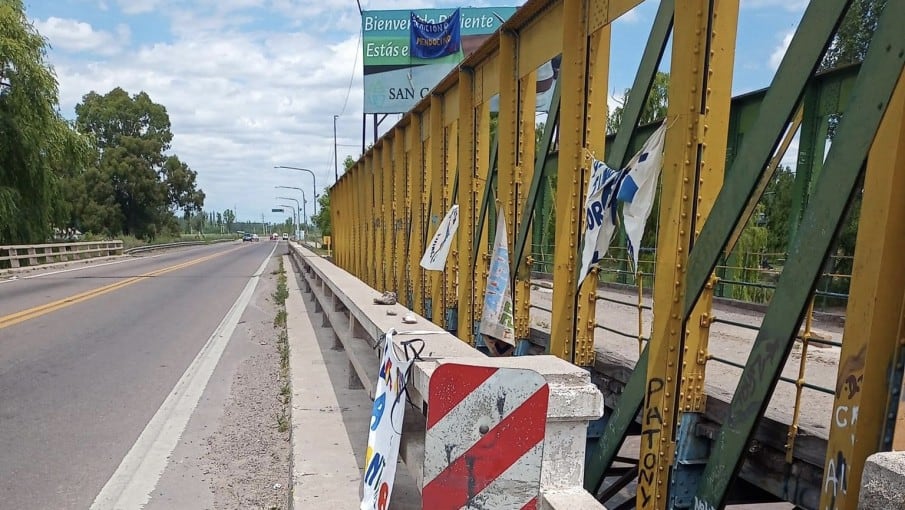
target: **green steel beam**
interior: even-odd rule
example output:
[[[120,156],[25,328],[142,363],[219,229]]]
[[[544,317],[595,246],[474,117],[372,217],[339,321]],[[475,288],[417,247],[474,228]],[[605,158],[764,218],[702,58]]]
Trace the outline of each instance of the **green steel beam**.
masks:
[[[627,103],[624,107],[622,120],[611,146],[605,153],[605,160],[610,168],[618,169],[623,168],[634,153],[629,151],[630,143],[643,112],[643,108],[647,101],[647,97],[654,82],[673,24],[675,8],[675,0],[663,0],[659,5],[637,73]]]
[[[498,128],[493,137],[491,145],[490,163],[488,168],[487,183],[485,187],[474,231],[474,235],[476,240],[471,255],[469,268],[474,269],[480,249],[480,235],[483,230],[487,215],[489,205],[492,201],[493,193],[493,180],[497,172],[498,150]]]
[[[730,485],[739,468],[757,422],[763,414],[794,340],[811,295],[864,167],[867,155],[894,89],[905,65],[905,33],[898,24],[905,18],[905,1],[889,2],[882,15],[857,81],[850,108],[838,128],[836,138],[816,186],[812,201],[805,213],[798,237],[787,261],[730,405],[728,415],[713,446],[710,458],[695,497],[695,508],[722,508]],[[826,9],[830,1],[822,1],[820,7]]]
[[[824,0],[810,3],[772,83],[763,100],[757,121],[742,144],[738,154],[727,174],[727,179],[714,205],[710,218],[703,227],[690,255],[687,274],[688,284],[685,300],[685,315],[689,313],[709,278],[727,242],[731,238],[764,170],[778,145],[785,127],[791,119],[802,97],[806,83],[814,72],[826,47],[852,0]]]
[[[743,142],[731,168],[726,173],[726,181],[717,198],[710,215],[694,245],[689,258],[684,311],[685,317],[689,315],[733,232],[762,173],[779,142],[784,127],[788,124],[801,97],[805,85],[816,69],[822,55],[851,0],[825,0],[818,8],[814,2],[810,3],[772,83],[761,103],[760,114],[748,137]],[[604,475],[621,447],[625,435],[644,400],[643,392],[647,377],[648,348],[645,347],[614,410],[609,416],[607,429],[586,466],[585,487],[595,495],[602,485]],[[800,65],[804,62],[812,62],[810,66]]]
[[[553,141],[553,135],[559,122],[560,102],[560,88],[561,80],[556,80],[552,97],[539,152],[535,160],[535,170],[521,217],[526,218],[532,218],[539,193],[541,185],[545,180],[546,161],[550,154]],[[519,227],[515,240],[512,261],[519,261],[523,260],[526,244],[528,244],[531,221],[523,221]],[[521,263],[513,263],[510,268],[510,277],[514,279]]]

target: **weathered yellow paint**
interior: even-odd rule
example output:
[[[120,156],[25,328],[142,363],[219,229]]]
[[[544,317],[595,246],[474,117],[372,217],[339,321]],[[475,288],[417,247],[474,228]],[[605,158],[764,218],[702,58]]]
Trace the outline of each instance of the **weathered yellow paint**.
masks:
[[[564,15],[564,2],[555,2],[547,8],[543,15],[519,30],[518,58],[519,68],[523,73],[536,69],[563,51],[563,30],[576,30],[572,19]]]
[[[443,120],[443,100],[441,96],[432,95],[430,99],[428,151],[429,155],[427,159],[430,182],[431,197],[426,242],[430,242],[446,212],[445,197],[446,190],[445,177],[445,159],[444,155],[445,143]],[[431,320],[438,325],[443,325],[444,302],[444,273],[440,271],[429,271],[429,295],[431,299]]]
[[[513,253],[515,240],[517,200],[516,190],[518,174],[517,163],[517,136],[519,107],[518,102],[518,63],[516,59],[516,51],[517,41],[513,33],[503,32],[500,36],[499,58],[501,66],[498,76],[499,102],[499,110],[497,132],[498,153],[497,164],[498,171],[497,176],[499,206],[506,219],[510,254]],[[518,322],[518,298],[525,299],[527,296],[516,296],[514,315],[515,322]],[[516,339],[520,338],[520,332],[516,330]],[[510,258],[510,264],[516,263]],[[495,224],[493,227],[495,236]]]
[[[409,234],[408,270],[410,274],[413,305],[413,310],[420,315],[424,315],[424,272],[419,263],[425,249],[424,231],[425,227],[425,213],[427,202],[426,172],[424,154],[425,144],[423,140],[422,115],[417,113],[412,116],[409,133],[411,141],[411,148],[409,152],[408,193],[410,216],[411,220]]]
[[[473,229],[475,223],[477,202],[476,196],[476,139],[477,135],[474,103],[473,99],[474,85],[474,71],[468,68],[460,68],[458,84],[459,101],[458,188],[458,196],[460,227],[458,231],[458,252],[460,256],[458,271],[458,316],[457,337],[468,343],[474,344],[474,313],[476,299],[475,292],[476,275],[469,266],[468,261],[476,241]]]
[[[690,249],[721,186],[725,152],[738,0],[716,1],[710,10],[710,0],[693,0],[676,9],[673,35],[668,120],[671,126],[666,133],[657,250],[653,331],[649,346],[650,350],[642,425],[641,457],[637,505],[639,509],[666,509],[669,475],[674,455],[676,427],[680,414],[676,408],[677,402],[694,411],[695,396],[703,386],[703,369],[709,320],[709,300],[699,301],[686,325],[684,318],[685,273]],[[681,378],[687,373],[691,378],[685,388],[690,400],[683,400]],[[705,69],[705,55],[707,47],[711,48],[710,69]],[[708,23],[712,23],[713,31],[708,33]],[[687,348],[688,356],[683,358],[683,348]],[[683,374],[683,362],[689,363]]]
[[[577,207],[582,210],[583,198],[591,176],[583,156],[585,149],[603,158],[607,125],[607,100],[611,30],[610,25],[605,25],[594,32],[588,39],[588,83],[585,93],[587,98],[584,119],[584,131],[581,151],[577,154],[582,161],[581,192]],[[594,345],[596,322],[597,278],[591,276],[585,279],[579,290],[577,300],[577,321],[576,325],[574,363],[580,366],[591,366],[595,362],[596,356]],[[577,223],[579,234],[575,241],[576,246],[580,246],[581,234],[587,228],[584,214],[579,213]],[[577,274],[573,266],[572,273]]]
[[[473,106],[477,107],[481,104],[489,101],[491,97],[499,93],[499,76],[500,72],[499,67],[499,53],[495,53],[482,61],[475,69],[475,90],[473,100]]]
[[[459,122],[454,119],[444,130],[445,148],[445,163],[443,193],[443,211],[440,216],[441,220],[453,204],[457,203],[457,196],[454,192],[453,183],[458,171],[458,148],[459,138],[458,134]],[[457,239],[450,249],[444,277],[444,317],[447,309],[456,309],[458,305],[458,282],[457,277],[459,273],[461,261],[468,258],[467,254],[461,256],[458,247],[459,237],[463,235],[462,221],[460,216],[460,227],[456,235]],[[450,328],[455,328],[458,324],[450,324]]]
[[[379,257],[379,238],[378,234],[379,214],[377,198],[379,195],[379,181],[377,177],[377,155],[375,150],[368,153],[366,164],[366,185],[365,196],[369,215],[366,220],[368,227],[368,241],[369,251],[366,264],[368,277],[366,282],[373,288],[378,287],[378,270],[379,264],[383,262]]]
[[[855,508],[858,502],[861,476],[866,458],[879,450],[886,427],[887,401],[892,389],[890,385],[890,361],[901,347],[899,326],[905,301],[905,273],[901,269],[901,255],[905,249],[905,204],[900,197],[901,190],[905,188],[905,79],[900,79],[869,152],[860,217],[870,219],[859,224],[838,374],[820,505],[821,509],[842,509]]]
[[[516,233],[524,222],[531,222],[531,218],[522,216],[528,197],[535,170],[536,130],[535,117],[536,91],[536,70],[531,70],[518,81],[520,103],[517,107],[518,115],[517,147],[514,185],[516,200],[510,246],[510,253],[514,253]],[[518,340],[528,338],[530,326],[530,299],[531,285],[529,256],[525,256],[520,260],[511,262],[518,264],[516,275],[514,313],[515,336]],[[529,230],[527,239],[531,239],[531,231]]]
[[[552,322],[549,349],[551,354],[572,362],[576,362],[576,355],[573,345],[576,339],[576,282],[577,248],[579,244],[581,231],[580,198],[583,186],[583,159],[585,136],[586,79],[587,75],[585,64],[588,57],[587,17],[586,4],[581,0],[563,0],[563,24],[559,27],[563,50],[560,74],[562,92],[559,131],[560,147],[555,205],[556,223],[553,278]]]
[[[406,189],[407,183],[407,165],[405,148],[405,129],[396,127],[394,131],[393,154],[393,186],[391,193],[394,207],[392,229],[394,241],[394,284],[399,302],[406,303],[408,298],[408,285],[406,275],[406,258],[407,236],[404,229],[410,210],[410,205],[405,205],[411,201],[410,192]]]
[[[591,34],[608,25],[624,14],[640,4],[643,0],[590,0],[590,20],[588,33]]]

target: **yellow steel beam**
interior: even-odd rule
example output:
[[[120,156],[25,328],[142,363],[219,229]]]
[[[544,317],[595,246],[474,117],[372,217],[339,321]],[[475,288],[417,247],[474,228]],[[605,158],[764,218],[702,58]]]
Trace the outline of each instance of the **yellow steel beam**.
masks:
[[[497,168],[498,196],[500,208],[506,219],[509,242],[509,254],[514,253],[515,232],[517,232],[515,211],[518,210],[516,192],[518,172],[517,136],[518,132],[519,94],[518,82],[519,66],[517,59],[517,40],[515,34],[508,32],[500,32],[499,59],[501,65],[498,73],[499,109],[497,128]],[[529,296],[516,295],[514,303],[514,318],[518,323],[521,301]],[[527,331],[518,331],[520,324],[516,324],[515,339],[524,338]]]
[[[394,252],[393,259],[395,267],[394,272],[393,286],[397,294],[398,300],[403,303],[407,303],[408,285],[406,279],[406,261],[405,251],[407,244],[407,236],[404,229],[410,209],[410,193],[406,188],[407,178],[406,174],[407,168],[405,145],[407,127],[396,127],[393,131],[393,186],[391,193],[394,207],[392,228],[394,243]]]
[[[514,185],[516,201],[513,216],[513,228],[510,232],[510,253],[515,253],[516,234],[524,222],[531,223],[532,217],[522,217],[520,213],[524,210],[528,197],[535,170],[536,132],[536,70],[531,70],[521,76],[518,82],[519,94],[516,160]],[[519,265],[516,273],[514,313],[515,339],[528,339],[530,327],[530,291],[531,285],[529,256],[512,262]],[[532,238],[529,230],[528,239]]]
[[[899,325],[904,302],[905,274],[901,268],[901,255],[905,249],[905,204],[899,195],[905,187],[905,79],[900,79],[869,152],[860,217],[864,220],[859,223],[845,327],[839,364],[835,396],[820,505],[821,509],[854,509],[858,503],[861,475],[866,458],[892,439],[883,437],[884,432],[889,433],[885,398],[891,394],[890,365],[899,347]]]
[[[673,34],[668,120],[671,127],[666,133],[657,250],[653,331],[649,347],[650,354],[642,420],[642,434],[637,509],[665,509],[668,503],[669,475],[675,448],[675,433],[679,416],[676,406],[685,404],[692,411],[698,403],[695,397],[703,387],[703,366],[709,320],[709,297],[699,301],[686,325],[684,315],[685,273],[690,247],[704,222],[722,182],[735,35],[739,0],[715,1],[711,10],[711,0],[690,0],[680,9],[676,9]],[[680,385],[682,376],[683,348],[688,348],[688,373],[695,376],[684,387]]]
[[[427,170],[430,177],[430,209],[428,219],[429,226],[427,234],[426,242],[430,242],[445,214],[444,205],[444,146],[445,140],[443,122],[443,97],[431,94],[428,124],[429,130],[428,145]],[[428,275],[429,281],[429,296],[431,300],[431,316],[433,323],[443,326],[443,311],[444,273],[439,271],[429,271]]]
[[[580,365],[587,365],[593,362],[593,293],[596,288],[593,279],[587,280],[576,298],[577,248],[580,241],[582,214],[582,195],[588,176],[584,154],[586,150],[596,146],[602,150],[606,119],[606,84],[608,77],[609,29],[597,32],[591,37],[587,37],[589,20],[586,3],[580,0],[564,0],[562,19],[569,21],[559,27],[563,50],[560,74],[562,94],[559,129],[559,158],[557,184],[555,196],[558,227],[555,234],[552,322],[549,350],[552,354]],[[580,312],[580,323],[576,323],[576,312]]]
[[[376,200],[379,192],[376,165],[375,151],[371,150],[366,157],[365,170],[366,174],[364,194],[365,198],[367,217],[362,219],[367,226],[367,234],[368,252],[366,256],[365,266],[367,275],[366,282],[373,288],[377,287],[378,264],[381,262],[378,258],[379,247],[378,243],[377,226],[379,222],[379,213]]]
[[[382,274],[380,287],[376,289],[382,292],[389,290],[393,287],[394,275],[394,250],[392,196],[393,198],[394,169],[392,159],[392,151],[394,140],[388,136],[380,140],[379,151],[381,162],[381,200],[382,212],[381,225],[383,236],[383,246],[382,251],[383,263],[381,267]]]
[[[494,53],[482,61],[479,66],[474,69],[475,85],[473,101],[475,107],[490,100],[491,97],[499,93],[500,67],[500,62],[499,53]]]
[[[583,147],[603,159],[607,124],[607,87],[609,75],[609,63],[611,36],[611,27],[607,24],[592,32],[589,38],[587,61],[588,65],[588,77],[586,95],[586,111],[584,117],[584,130]],[[580,366],[593,366],[596,356],[594,345],[594,339],[596,327],[596,305],[597,277],[585,278],[578,294],[577,305],[577,316],[574,363]],[[582,168],[581,190],[587,189],[590,172]],[[586,230],[581,221],[586,217],[580,212],[578,222],[580,232]],[[579,246],[580,236],[575,236],[575,245]],[[579,199],[579,209],[583,210],[583,200]],[[583,151],[576,156],[584,161]],[[578,273],[572,268],[573,274]]]
[[[518,30],[519,37],[518,54],[518,62],[522,73],[536,69],[563,51],[563,27],[570,25],[574,19],[564,15],[564,2],[556,2],[547,8],[542,15],[536,18],[530,23]]]
[[[574,363],[575,355],[572,346],[576,328],[575,303],[575,275],[577,242],[581,227],[579,211],[582,186],[582,159],[586,81],[587,41],[586,31],[587,21],[586,5],[580,0],[563,0],[562,23],[557,26],[563,47],[560,75],[562,82],[562,93],[559,132],[560,149],[555,199],[556,223],[553,278],[552,320],[549,347],[549,353]]]
[[[644,0],[590,0],[590,13],[589,34],[594,32],[608,25],[624,14],[632,9]]]
[[[459,102],[458,151],[458,196],[460,227],[458,233],[458,252],[461,256],[458,269],[458,317],[457,336],[467,343],[474,344],[474,315],[476,299],[475,290],[476,277],[467,262],[476,242],[473,229],[475,224],[477,203],[476,194],[476,139],[477,135],[474,102],[475,75],[473,69],[460,67],[458,85]]]
[[[458,162],[459,122],[449,114],[452,119],[451,123],[444,130],[445,151],[444,156],[445,166],[443,176],[443,207],[440,216],[441,220],[453,204],[458,201],[453,186],[453,182],[458,171]],[[440,318],[445,321],[446,311],[455,309],[458,305],[458,296],[457,289],[460,283],[457,278],[460,268],[460,260],[467,260],[467,255],[459,256],[458,242],[455,242],[451,246],[444,274],[444,288],[443,311]],[[460,212],[459,228],[457,234],[457,241],[463,234],[463,225],[469,225],[461,221],[461,205]],[[457,324],[449,324],[449,329],[457,328]],[[458,91],[450,90],[454,95],[458,99]],[[444,106],[444,114],[447,115],[446,106]],[[458,108],[453,111],[458,115]]]
[[[491,184],[488,180],[491,154],[490,149],[490,107],[489,100],[479,105],[475,109],[476,122],[474,160],[473,200],[475,205],[475,216],[470,227],[473,231],[482,198],[485,192],[485,187]],[[479,248],[475,266],[468,269],[475,278],[474,284],[473,305],[471,314],[475,332],[476,332],[482,313],[487,281],[489,277],[489,264],[490,256],[488,242],[489,222],[485,221],[473,242],[477,244]],[[470,256],[466,256],[464,260],[470,260]]]
[[[411,282],[413,299],[413,310],[420,315],[424,315],[424,272],[420,265],[420,260],[425,249],[424,233],[425,229],[425,211],[428,204],[427,189],[425,185],[425,178],[427,174],[425,166],[424,151],[425,144],[421,113],[412,114],[409,132],[411,137],[411,144],[408,177],[408,184],[411,220],[408,264]]]

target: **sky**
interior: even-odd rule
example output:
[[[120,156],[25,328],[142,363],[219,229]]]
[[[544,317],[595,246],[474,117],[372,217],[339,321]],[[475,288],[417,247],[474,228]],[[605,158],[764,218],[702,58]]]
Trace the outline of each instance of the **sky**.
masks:
[[[48,62],[54,67],[59,83],[61,114],[74,119],[74,107],[90,90],[103,94],[118,86],[133,94],[144,91],[168,110],[174,136],[171,150],[198,173],[198,185],[206,192],[205,211],[236,210],[239,220],[282,222],[286,216],[270,209],[295,202],[274,198],[283,195],[302,200],[302,192],[273,186],[300,186],[308,199],[307,215],[313,214],[314,182],[308,173],[273,168],[278,165],[302,167],[315,171],[318,193],[334,182],[334,115],[340,174],[345,156],[360,156],[363,100],[359,9],[356,0],[26,0],[27,15],[49,43]],[[808,0],[741,0],[733,95],[767,87],[800,20]],[[633,80],[658,2],[647,0],[614,23],[609,90],[613,106]],[[490,0],[465,3],[443,0],[360,0],[363,10],[503,6],[520,6],[523,2]],[[380,128],[385,132],[399,116],[390,116]]]

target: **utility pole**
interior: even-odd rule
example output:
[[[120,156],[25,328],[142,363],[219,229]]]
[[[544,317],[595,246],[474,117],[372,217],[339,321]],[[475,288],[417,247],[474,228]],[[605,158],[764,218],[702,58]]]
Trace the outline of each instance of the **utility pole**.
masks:
[[[338,181],[338,164],[337,141],[337,134],[336,124],[338,115],[333,115],[333,120],[334,142],[334,156],[335,182]]]

